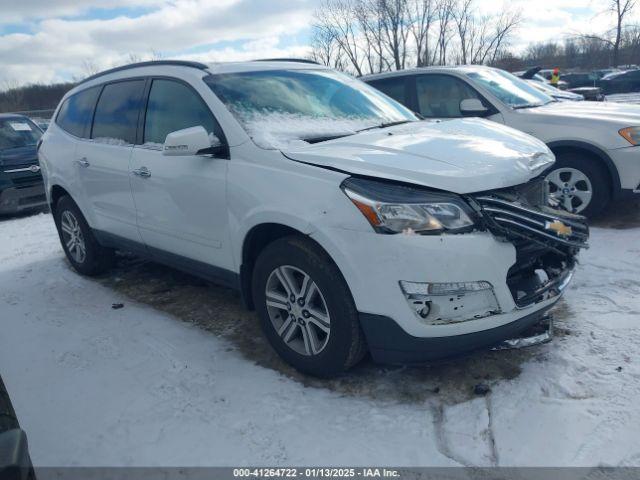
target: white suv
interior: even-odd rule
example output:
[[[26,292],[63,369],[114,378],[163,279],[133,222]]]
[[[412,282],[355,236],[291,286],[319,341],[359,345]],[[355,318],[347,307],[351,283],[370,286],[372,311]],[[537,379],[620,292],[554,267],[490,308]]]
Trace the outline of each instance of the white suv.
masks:
[[[640,123],[640,106],[606,102],[560,102],[506,71],[483,66],[459,66],[455,67],[430,67],[365,76],[363,80],[427,118],[445,119],[467,117],[483,117],[509,126],[534,136],[545,142],[556,156],[556,164],[545,173],[550,185],[550,193],[566,210],[588,216],[593,216],[602,210],[610,200],[640,196]]]
[[[465,119],[442,123],[420,122],[409,110],[358,80],[311,63],[273,61],[206,65],[192,62],[159,61],[106,71],[81,83],[63,98],[39,148],[46,190],[65,253],[76,270],[89,276],[104,271],[113,262],[113,249],[128,250],[238,289],[246,305],[257,309],[268,340],[284,359],[301,371],[317,375],[333,375],[357,363],[368,350],[377,361],[397,363],[419,362],[491,345],[537,323],[555,303],[571,277],[577,251],[586,245],[588,231],[583,218],[545,207],[545,185],[538,175],[555,161],[544,143],[517,131],[481,120]]]

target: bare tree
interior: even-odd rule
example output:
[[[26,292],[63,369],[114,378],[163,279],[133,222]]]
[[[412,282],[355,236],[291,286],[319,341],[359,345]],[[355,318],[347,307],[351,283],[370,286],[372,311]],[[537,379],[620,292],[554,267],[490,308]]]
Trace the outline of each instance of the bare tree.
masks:
[[[311,59],[321,64],[341,70],[345,70],[345,64],[341,50],[333,34],[333,32],[327,29],[322,28],[320,29],[315,29],[311,39]]]
[[[85,59],[82,63],[82,70],[86,77],[92,76],[100,71],[99,67],[97,65],[93,60],[89,59]]]
[[[377,2],[369,0],[358,0],[355,5],[355,13],[358,23],[358,27],[363,37],[366,61],[370,72],[380,72],[392,69],[391,65],[386,57],[386,52],[383,43],[383,23],[378,6]]]
[[[522,21],[522,16],[520,11],[504,10],[493,24],[493,37],[486,43],[485,52],[480,63],[494,63],[497,57],[508,44],[510,36],[518,27]]]
[[[356,26],[356,17],[353,2],[349,0],[326,0],[315,13],[316,22],[314,28],[333,38],[357,75],[362,75],[362,62],[361,41]]]
[[[637,0],[610,0],[609,11],[615,14],[616,22],[615,39],[613,43],[613,66],[617,67],[619,63],[619,54],[622,37],[623,23],[627,14],[631,12],[635,6]]]
[[[429,61],[429,41],[430,31],[436,17],[435,6],[435,0],[414,0],[409,2],[407,10],[410,24],[410,29],[416,49],[416,66],[420,67],[428,65]]]
[[[457,31],[460,49],[460,59],[462,64],[468,64],[473,55],[473,51],[477,33],[473,9],[473,4],[474,0],[460,0],[452,9],[452,17]]]
[[[155,49],[151,49],[149,53],[149,59],[153,61],[160,60],[163,58],[163,55],[161,51]]]
[[[343,65],[358,75],[365,73],[404,69],[413,64],[420,66],[435,64],[444,65],[453,61],[459,63],[485,63],[494,61],[503,54],[510,37],[520,23],[520,14],[507,9],[497,16],[478,17],[474,0],[326,0],[315,13],[316,22],[312,39],[313,57],[326,64]]]
[[[0,91],[2,91],[2,103],[0,106],[0,111],[9,112],[22,110],[24,95],[24,90],[18,82],[13,80],[4,80]]]
[[[381,22],[383,38],[383,44],[392,58],[394,66],[396,70],[405,69],[407,54],[407,43],[411,29],[406,0],[374,0]]]
[[[431,64],[446,65],[447,63],[447,51],[449,43],[453,35],[451,31],[452,27],[451,23],[453,10],[456,0],[439,0],[436,9],[436,16],[438,27],[438,31],[436,45],[432,55]]]

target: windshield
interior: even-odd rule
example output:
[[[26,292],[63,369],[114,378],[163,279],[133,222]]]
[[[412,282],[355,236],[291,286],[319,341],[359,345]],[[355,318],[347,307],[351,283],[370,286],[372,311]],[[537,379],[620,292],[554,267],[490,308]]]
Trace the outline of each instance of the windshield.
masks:
[[[537,89],[546,93],[551,96],[560,94],[564,93],[552,85],[535,80],[531,80],[530,85]]]
[[[479,83],[486,88],[501,101],[514,108],[525,108],[543,105],[553,101],[552,97],[538,90],[524,81],[505,71],[490,69],[467,72],[468,77]]]
[[[295,144],[320,141],[353,134],[360,130],[391,124],[419,120],[408,109],[366,84],[349,76],[331,70],[307,69],[301,70],[277,70],[246,72],[213,75],[204,79],[206,83],[241,123],[256,144],[264,148],[285,148]]]
[[[17,117],[8,119],[0,119],[0,150],[31,146],[35,146],[42,134],[41,130],[30,121],[24,118]]]

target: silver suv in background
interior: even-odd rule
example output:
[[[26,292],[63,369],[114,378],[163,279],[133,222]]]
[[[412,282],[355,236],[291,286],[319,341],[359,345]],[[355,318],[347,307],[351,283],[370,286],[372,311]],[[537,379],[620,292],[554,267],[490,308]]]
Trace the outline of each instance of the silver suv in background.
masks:
[[[552,199],[568,211],[591,216],[601,211],[610,200],[629,195],[640,195],[640,106],[601,102],[559,102],[508,72],[484,66],[460,66],[456,67],[433,67],[391,72],[361,77],[365,81],[428,119],[450,119],[468,117],[482,117],[514,128],[534,136],[545,142],[556,156],[556,163],[545,173],[550,185]]]

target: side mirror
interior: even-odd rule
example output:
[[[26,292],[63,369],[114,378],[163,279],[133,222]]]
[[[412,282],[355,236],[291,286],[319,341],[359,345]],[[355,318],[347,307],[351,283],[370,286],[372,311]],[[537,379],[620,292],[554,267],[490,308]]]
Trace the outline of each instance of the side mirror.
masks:
[[[486,115],[489,111],[482,103],[479,99],[474,98],[470,99],[465,99],[460,102],[460,111],[463,116],[482,116]]]
[[[219,139],[213,135],[213,139],[202,126],[197,126],[172,132],[168,134],[165,140],[162,153],[166,156],[187,156],[207,154],[216,154],[227,148],[222,145]]]

